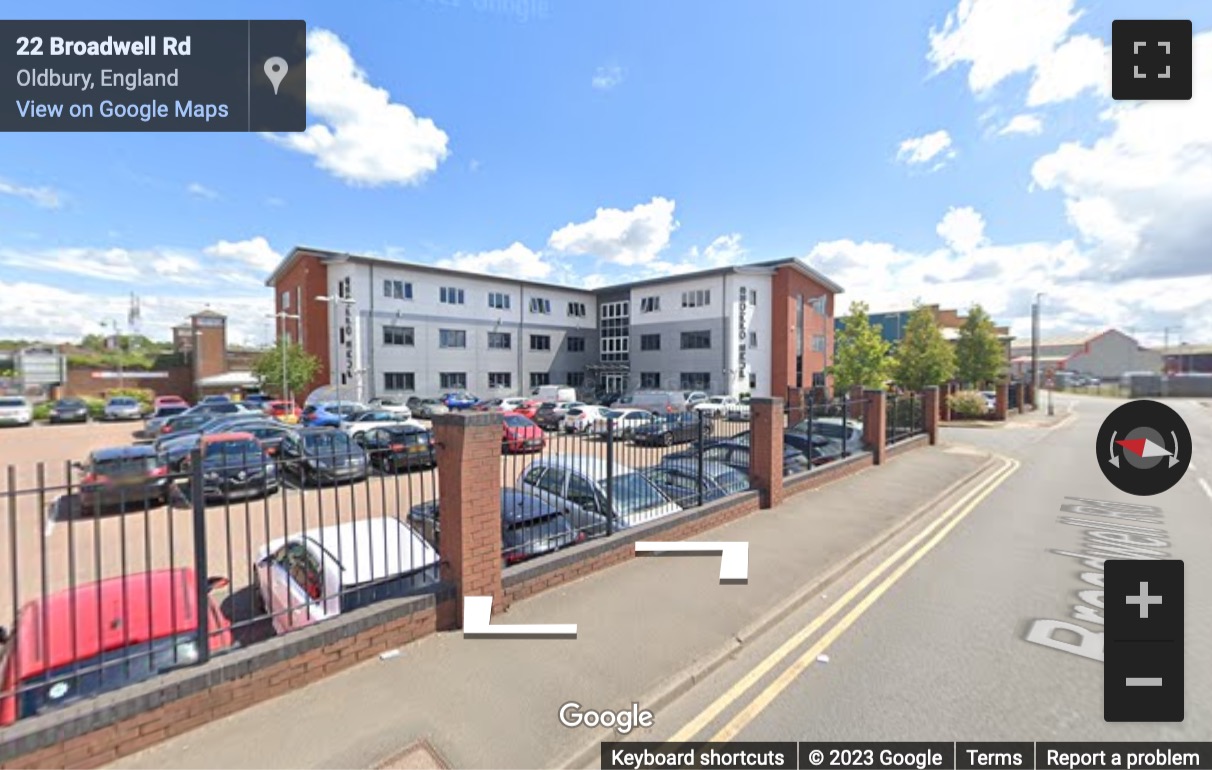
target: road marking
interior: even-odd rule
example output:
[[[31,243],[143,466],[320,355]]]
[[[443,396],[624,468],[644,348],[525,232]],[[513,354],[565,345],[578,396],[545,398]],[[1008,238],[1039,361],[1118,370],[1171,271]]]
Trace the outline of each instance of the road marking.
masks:
[[[999,483],[1006,470],[1018,465],[1017,461],[1002,457],[1003,465],[940,515],[924,529],[872,570],[823,612],[790,638],[669,739],[673,742],[684,742],[694,737],[821,628],[844,609],[851,601],[881,576],[893,564],[914,548],[967,502],[984,489],[995,483]]]
[[[906,573],[941,541],[974,509],[1022,465],[1016,460],[1011,460],[1011,464],[1005,468],[953,517],[949,520],[945,526],[864,598],[750,703],[709,740],[714,741],[730,741],[764,710],[811,665],[885,593]]]
[[[1207,496],[1212,500],[1212,488],[1206,480],[1200,477],[1197,481]]]

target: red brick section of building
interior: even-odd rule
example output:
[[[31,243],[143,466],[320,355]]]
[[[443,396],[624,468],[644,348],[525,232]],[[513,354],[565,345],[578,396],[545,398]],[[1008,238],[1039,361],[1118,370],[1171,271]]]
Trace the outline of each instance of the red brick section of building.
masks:
[[[302,393],[308,393],[320,386],[331,382],[330,364],[331,344],[328,312],[316,312],[309,306],[317,303],[316,297],[328,294],[327,266],[315,255],[299,251],[276,279],[275,300],[275,311],[302,316],[302,320],[290,319],[275,319],[279,330],[283,330],[290,341],[301,343],[306,351],[321,360],[316,375]],[[302,312],[306,307],[312,312]]]
[[[829,352],[833,350],[834,338],[834,326],[833,321],[835,288],[826,286],[792,266],[786,265],[777,268],[772,280],[772,354],[771,395],[782,398],[787,394],[789,388],[809,388],[813,386],[812,373],[824,372],[831,363]],[[806,303],[804,315],[802,377],[797,377],[797,341],[796,328],[798,303],[801,295]],[[826,311],[823,315],[815,312],[808,306],[809,300],[825,296]],[[812,349],[812,338],[819,335],[825,336],[824,351],[818,352]]]

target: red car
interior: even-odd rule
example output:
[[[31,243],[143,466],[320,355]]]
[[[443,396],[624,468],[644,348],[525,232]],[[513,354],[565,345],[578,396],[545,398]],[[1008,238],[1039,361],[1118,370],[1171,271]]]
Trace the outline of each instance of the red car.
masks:
[[[157,396],[153,401],[153,413],[157,411],[162,407],[180,407],[189,408],[189,403],[180,396],[172,395]]]
[[[281,422],[289,424],[297,424],[302,419],[302,411],[294,402],[283,400],[269,401],[265,406],[265,411],[268,416]]]
[[[138,573],[81,585],[23,605],[12,634],[0,628],[0,640],[5,644],[3,668],[0,674],[0,725],[5,725],[139,682],[198,659],[197,633],[197,584],[193,569],[182,568]],[[233,645],[230,626],[213,599],[207,602],[210,653],[224,651]],[[225,578],[210,578],[210,590],[227,586]]]
[[[528,420],[533,420],[538,409],[543,402],[536,400],[528,400],[523,404],[513,409],[511,413],[524,417]]]
[[[506,413],[503,417],[503,426],[502,449],[503,453],[537,452],[544,448],[546,439],[543,430],[529,419],[517,413]]]

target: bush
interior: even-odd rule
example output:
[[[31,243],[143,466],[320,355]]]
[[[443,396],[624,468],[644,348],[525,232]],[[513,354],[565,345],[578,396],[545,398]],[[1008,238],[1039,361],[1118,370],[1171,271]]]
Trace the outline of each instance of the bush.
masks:
[[[979,418],[985,416],[988,410],[985,398],[977,391],[960,391],[948,397],[948,405],[954,415],[965,418]]]
[[[105,400],[97,397],[84,397],[82,400],[86,403],[88,410],[89,418],[98,420],[102,419],[104,415]]]
[[[32,416],[35,421],[44,421],[48,420],[51,406],[51,402],[44,402],[34,405],[32,412]]]

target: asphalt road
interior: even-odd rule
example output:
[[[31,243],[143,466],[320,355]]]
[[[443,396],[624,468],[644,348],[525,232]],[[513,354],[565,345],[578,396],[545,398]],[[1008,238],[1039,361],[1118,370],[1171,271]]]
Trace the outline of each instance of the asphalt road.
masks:
[[[1057,416],[1074,411],[1061,425],[1046,431],[1010,425],[996,430],[945,428],[944,440],[979,445],[1018,461],[1018,467],[970,509],[931,549],[886,562],[897,545],[891,545],[859,567],[829,594],[809,603],[663,710],[654,728],[634,731],[626,740],[852,741],[1212,740],[1212,659],[1206,654],[1212,627],[1212,606],[1207,593],[1212,582],[1212,403],[1170,401],[1192,429],[1193,463],[1178,486],[1153,498],[1132,497],[1115,489],[1100,473],[1094,451],[1095,437],[1103,418],[1122,401],[1105,397],[1056,397]],[[1064,525],[1060,508],[1070,496],[1161,508],[1155,523],[1134,523],[1164,530],[1165,552],[1185,562],[1185,721],[1181,723],[1104,723],[1101,650],[1091,658],[1028,640],[1039,620],[1063,621],[1087,630],[1087,638],[1100,631],[1102,593],[1080,577],[1096,571],[1057,551],[1082,552],[1085,533],[1096,525]],[[1080,637],[1060,631],[1054,637],[1073,646]],[[882,563],[884,570],[864,588],[860,582]],[[856,594],[847,602],[842,592],[857,585]]]

